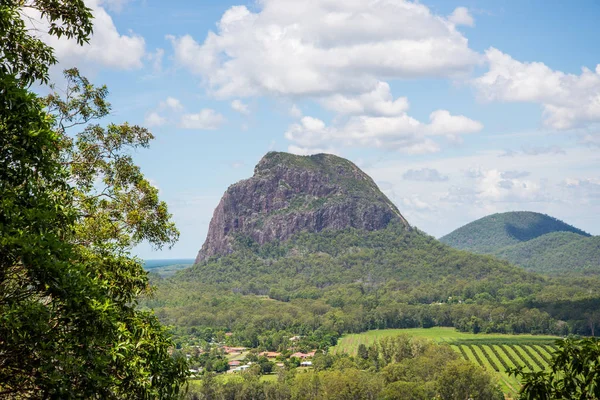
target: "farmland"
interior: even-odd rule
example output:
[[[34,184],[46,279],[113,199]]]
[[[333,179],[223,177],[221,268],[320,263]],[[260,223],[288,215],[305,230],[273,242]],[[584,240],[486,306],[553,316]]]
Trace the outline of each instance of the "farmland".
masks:
[[[475,334],[459,332],[451,328],[430,328],[428,329],[397,329],[368,331],[364,333],[347,335],[341,338],[336,346],[330,350],[333,354],[346,353],[356,356],[358,347],[361,343],[368,346],[383,338],[402,334],[429,339],[439,343],[446,343],[462,357],[477,364],[496,375],[505,393],[511,396],[517,394],[520,383],[506,373],[506,369],[522,366],[528,371],[539,371],[548,367],[554,347],[554,341],[558,338],[553,336],[519,335],[491,334]]]

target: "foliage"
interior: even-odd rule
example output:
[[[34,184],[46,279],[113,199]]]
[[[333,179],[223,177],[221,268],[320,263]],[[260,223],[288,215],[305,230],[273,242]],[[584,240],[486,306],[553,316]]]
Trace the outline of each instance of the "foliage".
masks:
[[[19,51],[1,73],[0,148],[0,333],[0,395],[5,398],[98,398],[127,399],[174,398],[187,373],[185,360],[170,355],[171,341],[167,330],[151,312],[137,310],[137,296],[148,291],[148,279],[139,262],[128,254],[131,246],[145,239],[158,247],[171,243],[178,237],[165,206],[126,152],[129,148],[146,147],[152,136],[142,128],[125,125],[89,126],[73,142],[60,123],[81,115],[83,119],[101,117],[110,109],[104,101],[105,90],[97,90],[74,70],[67,72],[74,98],[62,100],[56,95],[45,103],[56,114],[52,116],[43,109],[42,101],[21,87],[34,80],[44,78],[52,49],[32,50],[29,43],[18,42]],[[68,36],[71,22],[76,36],[81,28],[86,32],[86,11],[80,2],[41,1],[26,5],[41,8],[50,20],[62,19],[62,25],[49,28],[51,34]],[[20,22],[6,19],[17,18],[16,7],[24,4],[2,5],[2,26],[12,22],[18,27]],[[71,20],[70,12],[81,13],[81,19]]]
[[[48,68],[57,62],[52,48],[39,39],[39,33],[46,33],[52,36],[70,38],[81,44],[88,42],[92,31],[92,17],[91,9],[86,6],[83,0],[8,0],[2,2],[0,6],[0,51],[2,58],[0,65],[0,76],[12,76],[16,78],[19,85],[27,86],[37,81],[48,83]],[[25,20],[29,20],[33,27],[27,26]],[[40,21],[34,22],[39,15]],[[41,24],[44,28],[40,29]]]
[[[521,392],[521,398],[530,400],[571,399],[600,399],[600,363],[600,340],[593,338],[576,339],[568,338],[556,342],[558,350],[553,354],[550,371],[526,372],[521,368],[516,368],[511,372],[523,380],[523,386]]]
[[[201,385],[188,393],[188,399],[204,399],[249,398],[249,393],[253,399],[429,399],[449,393],[462,393],[463,387],[467,387],[468,394],[490,396],[477,398],[488,399],[503,398],[492,378],[483,370],[464,361],[456,362],[456,355],[449,347],[405,336],[399,336],[376,343],[370,348],[368,359],[350,357],[346,354],[314,356],[315,363],[321,363],[321,367],[311,371],[301,372],[294,369],[279,369],[277,382],[258,381],[252,372],[242,373],[237,379],[228,379],[220,385],[215,384],[215,380],[210,374],[204,377]],[[467,375],[461,375],[459,380],[453,381],[450,377],[466,371]],[[318,361],[326,358],[330,361],[325,363]],[[459,399],[461,397],[442,397]]]

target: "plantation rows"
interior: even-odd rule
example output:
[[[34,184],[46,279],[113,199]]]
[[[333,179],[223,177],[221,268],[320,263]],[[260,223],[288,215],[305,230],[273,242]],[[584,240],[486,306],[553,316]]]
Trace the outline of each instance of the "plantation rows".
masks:
[[[520,343],[500,342],[496,343],[490,342],[485,343],[471,342],[455,342],[452,347],[459,352],[463,358],[476,362],[483,367],[497,372],[502,373],[511,368],[522,367],[530,371],[539,371],[548,368],[552,352],[555,350],[553,345],[538,343]]]

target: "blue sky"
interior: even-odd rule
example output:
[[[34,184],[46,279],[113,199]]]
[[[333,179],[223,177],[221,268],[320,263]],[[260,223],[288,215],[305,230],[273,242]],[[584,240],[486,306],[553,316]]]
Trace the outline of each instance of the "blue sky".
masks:
[[[262,0],[255,2],[96,0],[88,2],[96,14],[95,36],[86,48],[80,49],[65,40],[53,41],[61,64],[52,74],[60,82],[60,68],[77,66],[95,83],[108,85],[113,111],[110,121],[143,124],[157,136],[150,149],[135,153],[135,158],[166,200],[181,232],[180,242],[170,251],[155,252],[144,244],[133,251],[142,258],[193,258],[202,245],[213,210],[229,184],[251,176],[255,164],[269,149],[306,154],[328,151],[350,159],[370,174],[411,223],[437,237],[477,218],[497,211],[530,210],[549,214],[594,234],[600,234],[600,66],[599,30],[600,5],[595,1],[559,2],[535,1],[408,1]]]

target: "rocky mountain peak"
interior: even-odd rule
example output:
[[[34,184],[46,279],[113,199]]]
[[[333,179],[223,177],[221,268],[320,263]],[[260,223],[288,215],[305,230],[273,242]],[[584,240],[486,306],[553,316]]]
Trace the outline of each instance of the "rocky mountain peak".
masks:
[[[351,227],[359,229],[376,230],[384,228],[394,220],[409,227],[408,223],[395,206],[379,189],[373,180],[349,160],[329,154],[320,154],[308,156],[299,156],[281,152],[269,152],[258,163],[251,178],[235,183],[228,188],[214,212],[206,239],[197,257],[196,263],[213,256],[231,253],[234,239],[239,235],[249,237],[261,245],[273,241],[283,241],[300,231],[317,232],[326,229],[343,229]]]

